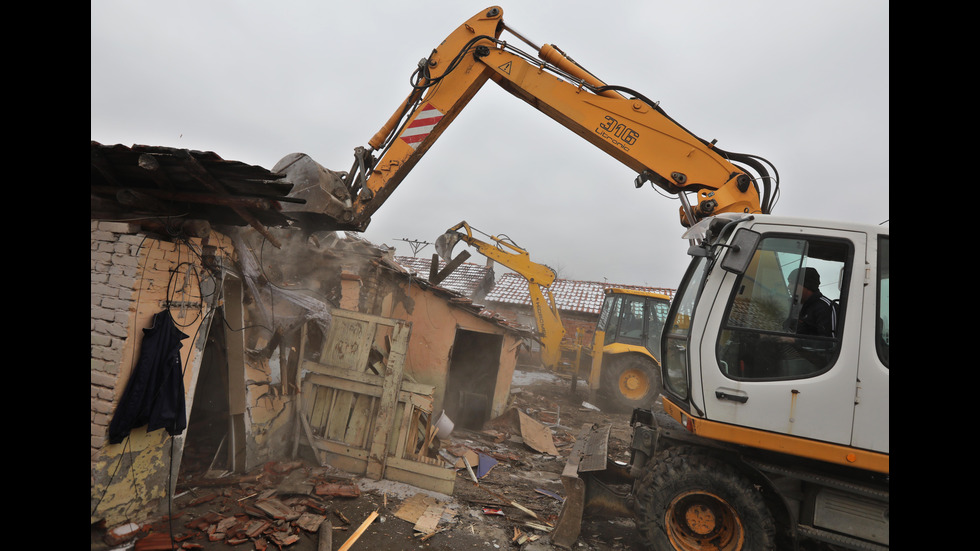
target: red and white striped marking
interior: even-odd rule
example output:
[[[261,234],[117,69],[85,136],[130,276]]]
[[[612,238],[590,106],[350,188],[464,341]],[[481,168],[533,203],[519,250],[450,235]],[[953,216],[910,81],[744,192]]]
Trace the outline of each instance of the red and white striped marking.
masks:
[[[426,104],[416,117],[405,129],[399,137],[414,149],[428,136],[444,115],[430,104]]]

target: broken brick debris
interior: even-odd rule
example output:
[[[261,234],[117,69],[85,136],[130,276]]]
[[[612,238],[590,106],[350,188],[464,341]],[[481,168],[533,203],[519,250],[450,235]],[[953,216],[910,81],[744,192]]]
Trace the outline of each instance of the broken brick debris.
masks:
[[[134,551],[172,551],[175,547],[176,543],[171,540],[169,534],[161,533],[152,533],[137,541],[134,546]]]
[[[317,484],[314,489],[314,494],[321,496],[340,497],[359,497],[361,494],[360,489],[356,484],[350,483],[328,483]]]
[[[220,520],[220,515],[216,512],[211,511],[185,524],[186,528],[194,530],[205,530],[214,523]]]
[[[309,513],[303,513],[295,522],[296,526],[308,532],[317,532],[322,522],[327,519],[325,515],[317,515]]]
[[[213,492],[208,494],[200,496],[190,501],[187,505],[193,506],[208,502],[213,500],[218,497],[219,493]]]
[[[131,540],[137,536],[140,532],[141,528],[138,524],[132,523],[128,523],[116,527],[108,531],[103,538],[106,544],[113,546],[118,546]]]
[[[300,513],[288,506],[278,499],[272,498],[266,498],[255,503],[255,506],[265,512],[273,518],[277,519],[281,519],[289,521],[294,520],[300,516]]]

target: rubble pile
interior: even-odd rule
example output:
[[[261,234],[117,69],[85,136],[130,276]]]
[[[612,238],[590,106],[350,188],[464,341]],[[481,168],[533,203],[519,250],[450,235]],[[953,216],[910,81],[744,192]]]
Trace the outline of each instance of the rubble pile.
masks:
[[[623,415],[598,412],[570,393],[566,385],[554,384],[512,389],[511,402],[504,414],[485,423],[481,430],[458,429],[437,443],[437,457],[456,468],[456,483],[451,496],[396,482],[370,480],[301,458],[268,463],[246,474],[216,473],[203,468],[201,474],[180,480],[169,517],[112,538],[110,533],[103,536],[106,547],[147,551],[167,549],[316,551],[342,548],[348,542],[351,549],[456,549],[478,547],[532,550],[552,549],[547,539],[556,522],[564,497],[559,475],[575,441],[575,435],[583,422],[605,421],[628,428],[628,421]],[[631,526],[604,524],[583,532],[580,549],[630,549]],[[610,455],[626,453],[627,443],[614,436],[610,440]]]

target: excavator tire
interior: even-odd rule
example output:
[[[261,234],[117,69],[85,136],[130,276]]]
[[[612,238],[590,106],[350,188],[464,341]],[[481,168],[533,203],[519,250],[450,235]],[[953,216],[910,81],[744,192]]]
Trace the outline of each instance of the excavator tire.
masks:
[[[776,547],[776,524],[761,494],[752,483],[727,462],[690,447],[678,447],[668,449],[649,461],[636,486],[636,526],[648,548],[657,551],[675,550],[680,551],[714,550],[719,551],[774,551]]]
[[[601,375],[600,393],[604,399],[604,405],[610,409],[629,412],[636,408],[650,408],[661,392],[661,378],[659,370],[648,360],[637,354],[624,354],[624,355],[604,357]]]

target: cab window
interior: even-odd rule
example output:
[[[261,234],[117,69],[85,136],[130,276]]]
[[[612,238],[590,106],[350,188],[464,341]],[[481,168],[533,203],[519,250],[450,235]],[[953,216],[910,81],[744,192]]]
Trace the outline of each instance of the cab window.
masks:
[[[644,332],[644,301],[642,297],[636,297],[627,295],[623,297],[622,318],[620,324],[620,341],[638,345],[642,343],[642,339]]]
[[[603,345],[606,345],[615,342],[617,333],[619,330],[622,301],[622,296],[611,295],[606,297],[603,312],[607,316],[600,321],[599,329],[604,325],[605,335]]]
[[[740,275],[728,302],[725,319],[717,346],[719,367],[726,376],[739,380],[791,379],[816,375],[830,368],[839,353],[845,297],[841,296],[841,288],[845,290],[854,251],[848,241],[790,236],[768,236],[763,238],[746,272]]]

